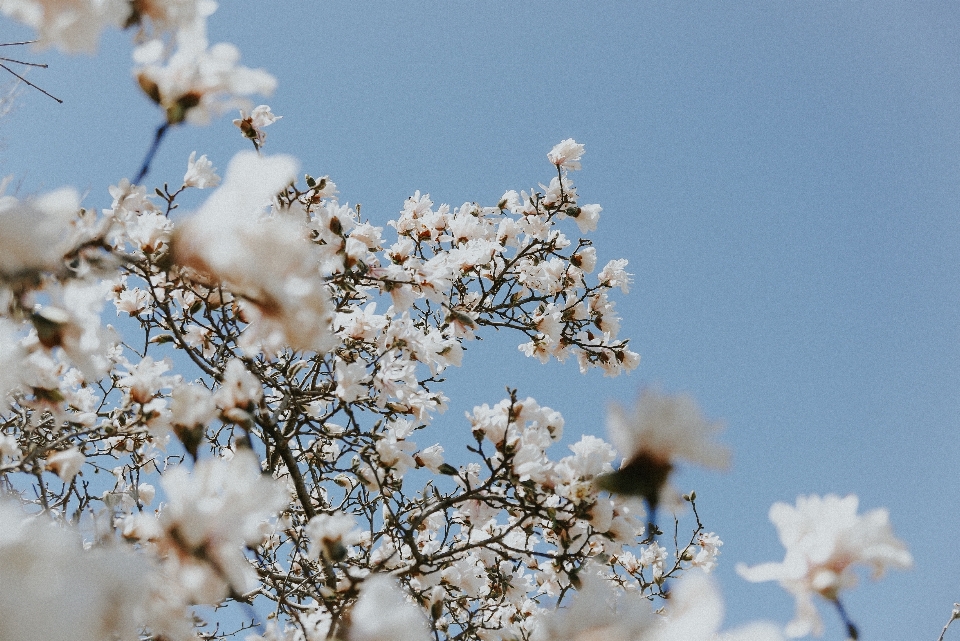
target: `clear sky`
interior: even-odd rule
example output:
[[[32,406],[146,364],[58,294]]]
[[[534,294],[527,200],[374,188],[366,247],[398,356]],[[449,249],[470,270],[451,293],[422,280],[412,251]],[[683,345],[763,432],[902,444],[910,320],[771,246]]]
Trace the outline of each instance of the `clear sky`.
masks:
[[[810,493],[857,493],[863,510],[887,506],[896,532],[910,547],[917,566],[850,592],[845,604],[867,640],[935,639],[960,593],[960,429],[960,5],[952,2],[771,1],[707,3],[523,2],[226,2],[210,20],[211,40],[236,43],[247,66],[267,68],[280,82],[268,104],[284,119],[269,127],[266,153],[292,152],[313,175],[330,174],[344,201],[359,202],[376,225],[396,216],[404,199],[419,188],[438,202],[495,204],[505,189],[529,189],[552,175],[544,154],[568,136],[586,145],[583,171],[573,175],[583,200],[604,206],[595,241],[601,260],[626,256],[636,279],[632,292],[618,299],[623,334],[643,357],[639,369],[627,377],[580,376],[575,364],[541,366],[516,352],[517,337],[471,345],[462,370],[449,372],[450,409],[436,426],[459,439],[468,432],[463,410],[502,399],[507,384],[564,413],[568,434],[603,433],[606,402],[630,402],[642,384],[693,393],[708,416],[726,421],[724,439],[736,453],[729,473],[681,472],[680,489],[696,489],[705,523],[725,540],[719,571],[731,625],[760,617],[786,623],[793,614],[793,599],[774,584],[747,584],[733,572],[734,563],[781,560],[783,552],[767,514],[770,504]],[[94,58],[17,52],[52,66],[28,77],[66,101],[62,106],[36,92],[24,91],[0,123],[0,174],[15,174],[23,194],[70,184],[86,192],[85,206],[109,207],[107,186],[134,175],[160,117],[130,77],[129,34],[112,33]],[[147,183],[180,185],[190,151],[207,154],[222,171],[235,151],[249,147],[230,123],[233,113],[207,128],[179,127],[165,140]],[[823,608],[829,638],[842,638],[833,613]],[[30,35],[5,21],[5,40]]]

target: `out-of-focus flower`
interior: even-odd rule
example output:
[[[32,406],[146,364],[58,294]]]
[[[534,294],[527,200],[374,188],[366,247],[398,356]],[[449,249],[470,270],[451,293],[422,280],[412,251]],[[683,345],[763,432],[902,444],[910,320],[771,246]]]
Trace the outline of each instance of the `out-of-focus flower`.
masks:
[[[130,15],[130,3],[119,0],[98,1],[94,0],[1,0],[0,5],[1,13],[34,29],[37,34],[38,47],[55,46],[65,53],[94,53],[102,30],[109,26],[119,27],[124,25]]]
[[[195,187],[201,189],[219,186],[221,178],[217,175],[212,162],[208,160],[206,155],[202,155],[199,159],[196,159],[196,151],[191,153],[188,162],[188,168],[183,180],[183,185],[187,187]]]
[[[22,345],[17,326],[11,321],[5,318],[0,318],[0,402],[6,403],[10,396],[19,388],[22,381],[22,372],[23,368],[22,361],[28,356]]]
[[[247,593],[257,586],[257,575],[244,556],[242,547],[259,543],[265,537],[260,524],[272,517],[287,504],[287,493],[279,483],[262,476],[255,455],[248,450],[239,450],[232,459],[205,459],[197,462],[192,472],[181,466],[166,472],[160,480],[168,500],[157,518],[143,513],[137,517],[136,537],[153,541],[174,570],[169,573],[186,596],[186,601],[196,603],[215,603],[227,596],[231,589],[238,593]]]
[[[148,587],[146,581],[149,571],[147,565],[133,554],[112,548],[83,549],[80,538],[75,532],[59,527],[43,516],[29,517],[13,504],[0,499],[0,638],[26,641],[101,641],[105,639],[136,640],[139,626],[146,624],[145,609]]]
[[[240,51],[229,43],[220,43],[208,47],[205,23],[199,21],[190,28],[177,31],[177,51],[164,62],[166,46],[162,40],[153,40],[142,45],[134,52],[134,59],[140,65],[135,71],[138,83],[150,99],[164,109],[168,124],[177,124],[185,120],[197,124],[206,124],[212,115],[221,113],[227,109],[245,107],[250,103],[242,97],[256,94],[269,95],[276,87],[276,79],[264,70],[247,68],[239,65]]]
[[[584,152],[584,145],[577,143],[572,139],[567,139],[554,146],[547,156],[549,161],[558,167],[570,170],[578,170],[581,168],[580,159]]]
[[[265,105],[261,105],[253,109],[252,113],[248,115],[245,110],[241,109],[241,118],[233,120],[233,124],[239,128],[245,137],[253,141],[255,148],[260,149],[265,143],[266,134],[262,129],[282,118],[273,114],[269,106]]]
[[[130,3],[132,12],[127,21],[127,26],[138,25],[144,27],[145,20],[149,22],[154,34],[166,32],[172,33],[180,29],[188,28],[212,15],[217,10],[217,3],[213,0],[135,0]]]
[[[305,531],[311,542],[309,553],[309,557],[315,560],[322,556],[329,561],[340,561],[347,555],[347,547],[358,544],[360,537],[360,531],[353,516],[342,512],[337,512],[332,514],[321,514],[311,519],[305,527]]]
[[[782,641],[783,637],[779,627],[771,623],[755,622],[729,632],[719,633],[724,611],[722,598],[714,582],[704,574],[694,572],[687,575],[679,581],[673,590],[662,621],[648,636],[642,636],[643,641]]]
[[[587,566],[581,573],[582,586],[569,606],[543,616],[537,621],[531,636],[536,641],[783,641],[778,627],[771,623],[757,622],[729,632],[718,632],[723,620],[723,602],[715,583],[699,572],[687,575],[677,583],[666,608],[654,613],[649,601],[636,593],[624,593]]]
[[[414,603],[408,600],[404,592],[393,578],[385,575],[372,575],[364,581],[359,597],[350,614],[349,641],[428,641],[431,637],[426,617],[422,609]]]
[[[196,215],[177,227],[172,240],[174,261],[199,273],[225,283],[232,291],[245,299],[244,312],[251,325],[242,337],[244,346],[272,351],[288,346],[300,350],[327,351],[334,343],[332,304],[321,272],[317,247],[308,241],[305,230],[297,221],[281,212],[266,218],[262,213],[278,193],[295,179],[298,163],[289,156],[260,157],[255,151],[237,153],[228,167],[224,182],[208,199]]]
[[[655,628],[657,620],[649,601],[639,594],[617,591],[609,581],[598,575],[595,568],[588,566],[580,573],[581,587],[574,597],[570,606],[542,615],[536,623],[531,636],[534,641],[633,641],[644,638]]]
[[[55,452],[47,456],[45,462],[46,468],[56,473],[64,483],[70,483],[81,469],[86,458],[78,448],[74,447],[66,450]]]
[[[80,197],[73,188],[62,188],[38,197],[19,200],[12,196],[0,196],[0,228],[4,229],[0,237],[0,278],[11,279],[27,276],[35,276],[38,272],[57,269],[62,266],[63,257],[69,246],[70,224],[80,208]]]
[[[107,297],[110,293],[110,285],[105,282],[87,281],[70,281],[53,293],[53,304],[37,308],[31,315],[31,320],[37,333],[37,341],[49,350],[59,346],[90,383],[105,373],[111,364],[109,355],[119,338],[113,330],[100,325],[100,312]]]
[[[720,424],[708,422],[703,416],[693,398],[687,394],[667,395],[655,389],[642,389],[631,414],[617,403],[611,406],[608,413],[608,432],[613,443],[626,460],[618,471],[598,478],[598,485],[606,490],[623,494],[643,497],[653,512],[659,504],[676,461],[683,460],[713,468],[725,468],[729,463],[729,450],[712,441],[711,437],[721,429]]]
[[[853,570],[855,563],[872,567],[874,578],[880,578],[887,567],[906,569],[912,567],[912,558],[904,543],[894,536],[887,509],[879,508],[858,516],[858,499],[856,494],[841,498],[837,495],[798,497],[796,506],[778,502],[771,507],[769,517],[777,528],[780,539],[787,551],[782,563],[765,563],[751,568],[739,563],[736,571],[748,581],[757,582],[775,580],[796,598],[796,614],[785,630],[789,637],[799,637],[811,634],[822,635],[823,627],[812,598],[816,594],[835,602],[841,590],[855,586],[857,577]]]

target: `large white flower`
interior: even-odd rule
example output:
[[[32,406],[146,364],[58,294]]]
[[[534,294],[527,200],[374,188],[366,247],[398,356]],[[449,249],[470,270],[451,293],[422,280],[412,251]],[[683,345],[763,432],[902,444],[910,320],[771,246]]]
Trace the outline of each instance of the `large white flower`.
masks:
[[[872,567],[874,578],[879,578],[888,566],[907,570],[912,564],[912,558],[904,543],[894,536],[886,509],[876,509],[862,515],[857,515],[858,499],[854,494],[843,498],[834,495],[800,497],[795,507],[785,503],[774,503],[768,516],[778,529],[780,539],[786,549],[786,555],[782,563],[765,563],[751,568],[739,563],[736,571],[744,578],[753,582],[776,580],[796,598],[796,615],[785,631],[790,637],[799,637],[812,633],[821,635],[823,627],[813,602],[813,595],[818,594],[827,600],[836,601],[840,590],[854,586],[858,580],[852,568],[856,563]]]
[[[108,547],[84,550],[79,535],[74,531],[59,527],[46,516],[28,516],[18,507],[0,497],[0,639],[16,639],[26,641],[99,641],[105,639],[137,640],[137,628],[144,624],[149,568],[143,559],[119,549]]]
[[[0,278],[15,278],[62,267],[63,256],[69,247],[70,224],[79,210],[80,198],[73,188],[62,188],[41,196],[20,200],[12,196],[0,196],[0,226],[4,230],[0,237]]]
[[[692,573],[679,581],[665,608],[655,613],[649,601],[639,594],[620,591],[588,565],[581,574],[582,586],[573,599],[572,605],[540,617],[531,636],[536,641],[716,641],[782,641],[782,635],[774,624],[763,622],[755,622],[727,633],[719,633],[724,613],[723,601],[715,583],[704,574]]]
[[[364,581],[359,597],[351,612],[350,618],[351,624],[348,636],[349,641],[428,641],[431,637],[426,616],[420,607],[408,600],[404,592],[393,578],[385,575],[372,575]]]
[[[729,463],[729,450],[711,440],[712,436],[721,430],[721,424],[706,421],[692,396],[684,394],[668,395],[647,387],[641,393],[631,413],[617,403],[611,406],[608,415],[608,430],[614,445],[625,458],[619,471],[599,478],[599,484],[606,490],[644,497],[652,509],[656,508],[661,499],[676,461],[683,460],[713,468],[725,468]]]
[[[581,168],[580,160],[584,152],[584,145],[577,143],[572,139],[566,139],[554,146],[547,155],[549,161],[553,164],[564,169],[577,170]]]
[[[226,284],[245,299],[244,313],[252,325],[243,336],[243,344],[250,347],[261,346],[269,352],[286,346],[301,350],[325,351],[333,345],[333,310],[319,266],[321,261],[316,246],[310,243],[301,224],[280,212],[268,217],[262,214],[278,193],[295,180],[297,169],[297,162],[290,156],[261,157],[254,151],[238,153],[230,162],[223,182],[195,215],[177,228],[173,238],[174,261]]]
[[[222,42],[208,47],[205,21],[199,21],[186,28],[179,30],[176,37],[177,49],[169,59],[165,59],[166,45],[161,39],[152,40],[138,47],[133,57],[139,65],[135,71],[138,82],[147,96],[165,110],[168,124],[177,124],[185,120],[197,124],[206,124],[211,116],[232,108],[247,108],[250,102],[242,97],[255,94],[268,95],[277,87],[275,78],[262,69],[253,69],[239,65],[240,52],[234,45]]]
[[[249,592],[257,586],[257,575],[242,553],[244,546],[255,545],[263,539],[262,523],[272,517],[287,504],[288,495],[278,482],[262,476],[255,455],[248,450],[240,450],[231,460],[205,459],[197,462],[191,473],[183,465],[166,472],[160,480],[168,500],[157,518],[144,513],[137,517],[136,534],[139,538],[152,540],[166,559],[168,572],[187,601],[195,603],[215,603],[226,597],[231,590],[238,593]]]
[[[36,30],[38,47],[55,46],[66,53],[94,53],[103,29],[108,26],[121,27],[130,15],[130,3],[119,0],[1,0],[0,10],[3,14]]]

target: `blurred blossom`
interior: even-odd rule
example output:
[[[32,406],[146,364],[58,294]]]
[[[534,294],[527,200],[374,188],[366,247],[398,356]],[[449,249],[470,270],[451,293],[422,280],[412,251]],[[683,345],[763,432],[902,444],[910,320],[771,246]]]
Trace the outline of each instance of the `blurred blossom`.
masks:
[[[649,635],[639,637],[645,641],[782,641],[783,637],[779,627],[771,623],[755,622],[729,632],[719,633],[724,613],[723,601],[715,583],[704,574],[692,572],[677,582],[668,601],[662,621]]]
[[[137,640],[139,626],[145,624],[145,606],[149,588],[149,565],[132,553],[109,547],[84,550],[77,532],[59,527],[45,516],[27,516],[18,506],[0,499],[0,639],[23,641],[102,641],[106,639]]]
[[[347,548],[358,543],[361,536],[354,516],[340,512],[330,514],[321,514],[311,519],[306,526],[305,531],[310,540],[309,558],[317,560],[321,555],[329,561],[341,561],[347,553]]]
[[[176,36],[177,50],[166,59],[166,44],[158,39],[147,42],[134,51],[134,60],[139,64],[134,73],[140,86],[150,99],[164,109],[168,124],[177,124],[186,121],[196,124],[207,124],[213,115],[217,115],[229,109],[246,107],[250,102],[243,97],[256,94],[270,95],[276,87],[276,78],[261,69],[252,69],[239,65],[240,51],[233,45],[226,42],[208,46],[205,23],[197,23],[189,28],[178,31]]]
[[[258,544],[265,536],[260,524],[274,516],[287,504],[288,494],[278,482],[261,475],[256,456],[248,450],[239,450],[232,459],[206,459],[198,461],[192,471],[181,465],[166,472],[160,480],[168,500],[157,516],[142,513],[137,519],[136,536],[154,542],[169,566],[168,575],[174,577],[174,590],[182,590],[186,602],[215,604],[233,591],[241,594],[253,590],[257,585],[256,573],[243,554],[244,546]]]
[[[612,583],[597,573],[597,567],[587,565],[582,572],[582,586],[568,606],[540,616],[532,635],[534,641],[782,641],[782,635],[775,625],[767,623],[756,623],[725,633],[719,632],[723,619],[723,606],[722,599],[714,582],[701,573],[692,573],[678,581],[665,608],[655,613],[650,602],[640,594],[622,592]]]
[[[130,3],[132,12],[127,21],[127,25],[139,25],[143,29],[148,21],[154,35],[165,32],[172,33],[180,29],[184,29],[204,20],[215,12],[218,4],[213,0],[135,0]]]
[[[174,231],[173,254],[175,262],[224,283],[245,299],[244,309],[251,325],[242,337],[244,347],[274,351],[286,346],[302,350],[325,351],[334,345],[333,312],[329,294],[319,269],[320,259],[317,248],[307,240],[306,231],[300,223],[280,211],[266,217],[262,213],[279,192],[295,180],[297,162],[289,156],[262,157],[252,151],[238,153],[230,162],[224,181],[194,216],[183,223]]]
[[[713,468],[723,469],[729,465],[730,450],[712,441],[712,436],[723,428],[720,424],[706,421],[692,396],[684,394],[666,395],[655,389],[649,388],[642,390],[631,412],[614,403],[609,409],[607,425],[611,440],[625,459],[619,471],[599,478],[601,488],[615,492],[643,497],[654,510],[665,496],[673,501],[676,491],[663,492],[668,486],[669,476],[678,460],[683,460]]]
[[[429,641],[431,637],[426,616],[422,609],[413,603],[393,578],[385,575],[373,574],[363,582],[359,597],[350,614],[350,624],[348,641]]]
[[[79,194],[73,188],[62,188],[37,197],[20,200],[12,196],[0,196],[0,227],[4,231],[0,236],[0,278],[10,279],[34,275],[42,271],[55,271],[62,267],[64,254],[69,248],[71,224],[80,208]]]
[[[904,543],[894,536],[887,509],[879,508],[858,516],[858,497],[852,494],[842,498],[835,495],[819,496],[799,496],[795,507],[785,503],[774,503],[768,516],[777,528],[780,539],[787,552],[782,563],[765,563],[751,568],[739,563],[736,571],[748,581],[757,582],[775,580],[796,598],[796,614],[785,630],[790,638],[823,633],[823,627],[812,598],[816,594],[830,601],[836,601],[841,590],[854,587],[858,581],[852,567],[858,563],[872,568],[874,579],[879,578],[888,566],[905,570],[912,566],[912,558]]]
[[[68,449],[52,453],[47,456],[45,460],[45,464],[46,468],[56,473],[64,483],[70,483],[81,469],[86,458],[78,448],[74,447]]]
[[[0,0],[0,12],[12,19],[20,22],[35,30],[39,47],[54,46],[67,53],[95,53],[101,32],[106,26],[122,27],[130,16],[130,2],[117,0]]]

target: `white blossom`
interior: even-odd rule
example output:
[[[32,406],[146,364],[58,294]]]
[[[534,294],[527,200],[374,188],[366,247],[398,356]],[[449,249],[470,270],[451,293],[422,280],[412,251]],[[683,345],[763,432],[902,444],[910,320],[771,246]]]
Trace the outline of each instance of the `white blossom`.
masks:
[[[191,154],[188,160],[188,168],[183,179],[183,185],[189,187],[195,187],[201,189],[219,186],[221,178],[217,175],[212,163],[205,154],[196,159],[196,151],[190,153]]]
[[[429,641],[430,635],[426,618],[420,607],[409,601],[404,592],[393,579],[383,575],[372,575],[364,581],[359,597],[351,612],[348,641]]]
[[[224,183],[208,199],[198,212],[176,230],[174,240],[174,258],[179,263],[224,282],[247,301],[251,324],[244,344],[254,348],[258,345],[269,352],[285,346],[305,350],[324,351],[332,347],[332,310],[328,292],[319,271],[319,258],[299,224],[281,214],[266,219],[260,215],[277,193],[295,179],[296,163],[291,157],[279,156],[264,158],[253,152],[241,152],[230,162]]]
[[[79,210],[79,196],[73,188],[62,188],[41,196],[19,200],[12,196],[0,196],[0,226],[4,230],[0,237],[0,277],[10,279],[43,271],[61,269],[64,254],[69,247],[70,233],[70,224]]]
[[[0,500],[0,638],[27,641],[99,641],[110,638],[132,641],[138,638],[138,627],[147,623],[146,603],[150,588],[148,563],[130,552],[110,547],[84,550],[76,532],[58,527],[44,515],[28,516],[8,501]]]
[[[584,152],[584,145],[577,143],[572,139],[565,139],[553,147],[547,155],[549,161],[553,164],[564,169],[577,170],[581,169],[580,159]]]
[[[191,472],[182,466],[167,471],[160,480],[168,500],[157,518],[143,513],[138,519],[141,537],[151,540],[166,556],[167,562],[175,568],[174,581],[180,581],[178,587],[195,603],[216,603],[226,596],[231,588],[239,593],[249,592],[257,586],[256,573],[244,557],[243,546],[259,543],[264,537],[261,523],[274,516],[286,504],[287,494],[276,482],[261,476],[255,455],[246,449],[237,453],[231,460],[209,459],[198,461]]]
[[[240,110],[241,118],[233,120],[233,124],[239,128],[244,136],[252,140],[257,150],[265,144],[266,134],[262,129],[282,118],[273,114],[269,106],[265,105],[259,105],[249,114],[243,109]]]
[[[167,47],[161,39],[152,40],[138,47],[134,53],[134,59],[139,65],[135,70],[136,79],[148,97],[165,110],[168,124],[177,124],[185,120],[197,124],[206,124],[212,116],[231,108],[247,106],[248,102],[243,97],[256,94],[269,95],[276,88],[276,80],[264,70],[239,66],[240,52],[234,45],[225,42],[208,46],[205,22],[200,21],[178,31],[176,35],[177,50],[167,59],[163,58]]]
[[[813,600],[815,594],[827,600],[836,600],[840,592],[856,585],[857,579],[853,565],[865,565],[871,568],[875,579],[881,577],[887,567],[906,569],[912,567],[912,558],[904,543],[894,536],[886,509],[879,508],[858,516],[858,498],[854,494],[841,498],[833,494],[822,497],[815,495],[798,497],[796,504],[776,503],[770,509],[770,519],[777,528],[781,542],[787,550],[782,563],[765,563],[751,568],[739,563],[736,569],[743,578],[754,582],[775,580],[796,598],[796,614],[786,629],[788,637],[799,637],[811,634],[822,635],[823,627]]]
[[[74,447],[68,449],[55,452],[48,455],[45,460],[45,464],[46,468],[56,473],[64,483],[70,483],[81,469],[87,457],[78,448]]]
[[[109,26],[121,27],[130,15],[130,4],[119,0],[1,0],[0,10],[5,15],[34,29],[37,34],[38,45],[42,47],[55,46],[67,53],[94,53],[102,30]]]

